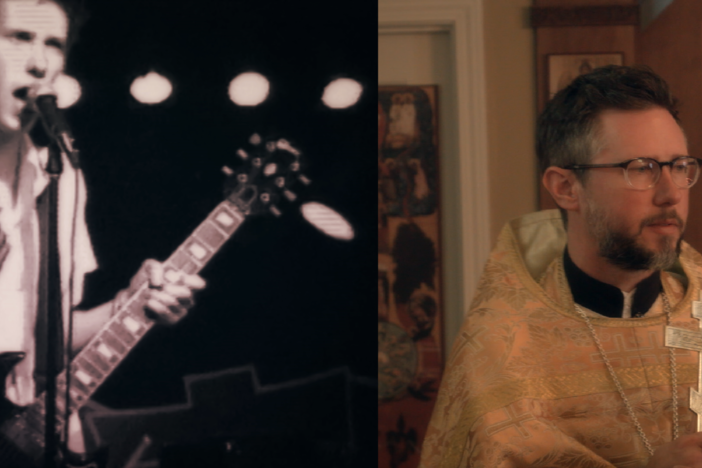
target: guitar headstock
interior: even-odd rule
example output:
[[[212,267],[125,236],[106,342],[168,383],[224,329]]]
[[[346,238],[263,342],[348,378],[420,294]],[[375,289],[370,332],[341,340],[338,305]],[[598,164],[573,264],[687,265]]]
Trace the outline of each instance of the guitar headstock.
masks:
[[[248,145],[237,150],[236,155],[244,163],[235,170],[227,166],[222,169],[227,176],[225,187],[225,194],[230,202],[234,203],[244,214],[256,214],[271,213],[277,216],[281,214],[277,204],[281,197],[292,203],[296,198],[296,194],[289,189],[298,181],[308,186],[310,181],[302,172],[301,152],[284,139],[274,139],[264,140],[257,134],[253,134],[249,139]]]

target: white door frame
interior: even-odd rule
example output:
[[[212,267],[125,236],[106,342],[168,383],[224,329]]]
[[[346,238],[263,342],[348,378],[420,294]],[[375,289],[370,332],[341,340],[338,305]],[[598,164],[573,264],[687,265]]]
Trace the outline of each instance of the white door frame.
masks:
[[[475,293],[476,286],[491,248],[487,150],[486,103],[482,0],[379,0],[379,34],[387,34],[441,31],[449,34],[453,59],[457,97],[458,158],[442,157],[440,165],[457,176],[459,180],[453,193],[442,192],[442,250],[444,259],[460,256],[461,262],[442,261],[444,285],[454,284],[449,288],[444,287],[445,321],[445,334],[448,346],[452,342]],[[454,264],[453,271],[447,271],[446,265]],[[445,281],[458,275],[460,281]]]

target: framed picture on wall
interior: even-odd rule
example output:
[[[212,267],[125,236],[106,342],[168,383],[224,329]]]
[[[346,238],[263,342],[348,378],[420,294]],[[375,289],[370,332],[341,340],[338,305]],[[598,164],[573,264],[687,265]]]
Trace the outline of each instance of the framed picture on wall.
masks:
[[[442,346],[443,340],[442,313],[439,181],[438,114],[438,88],[434,85],[421,86],[380,86],[378,92],[378,462],[378,468],[415,468],[419,463],[420,449],[436,398],[443,366]]]
[[[578,76],[589,72],[596,68],[608,65],[622,65],[624,53],[592,53],[590,54],[556,54],[548,55],[547,61],[548,67],[548,81],[549,99],[551,99],[557,92],[570,84],[572,80]]]

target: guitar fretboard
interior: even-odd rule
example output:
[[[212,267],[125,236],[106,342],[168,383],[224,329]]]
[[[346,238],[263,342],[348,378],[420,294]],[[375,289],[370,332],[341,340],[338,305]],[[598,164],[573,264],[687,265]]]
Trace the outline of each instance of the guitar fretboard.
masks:
[[[148,295],[148,283],[144,283],[124,303],[107,323],[75,357],[70,364],[70,411],[75,412],[87,401],[153,325],[153,321],[145,316],[144,304]],[[245,215],[228,199],[219,204],[164,264],[164,276],[175,281],[181,273],[191,274],[198,273],[233,234],[245,219]],[[0,430],[24,452],[39,461],[43,454],[43,446],[45,410],[44,393],[24,411],[4,423]],[[65,409],[64,399],[59,397],[57,404],[57,429],[63,429]],[[66,370],[57,377],[58,396],[66,395]]]

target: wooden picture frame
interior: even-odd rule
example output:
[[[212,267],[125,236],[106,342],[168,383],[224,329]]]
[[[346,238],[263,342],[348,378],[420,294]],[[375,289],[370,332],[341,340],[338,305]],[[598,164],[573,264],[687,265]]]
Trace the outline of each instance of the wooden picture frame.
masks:
[[[443,368],[442,344],[443,340],[440,228],[438,125],[438,86],[380,86],[378,96],[378,400],[378,467],[386,468],[401,466],[411,468],[418,466],[421,445],[433,408]]]
[[[578,76],[591,71],[596,68],[608,65],[623,65],[624,61],[624,53],[589,53],[587,54],[551,54],[547,56],[547,79],[548,99],[550,99],[560,90],[566,87]]]

